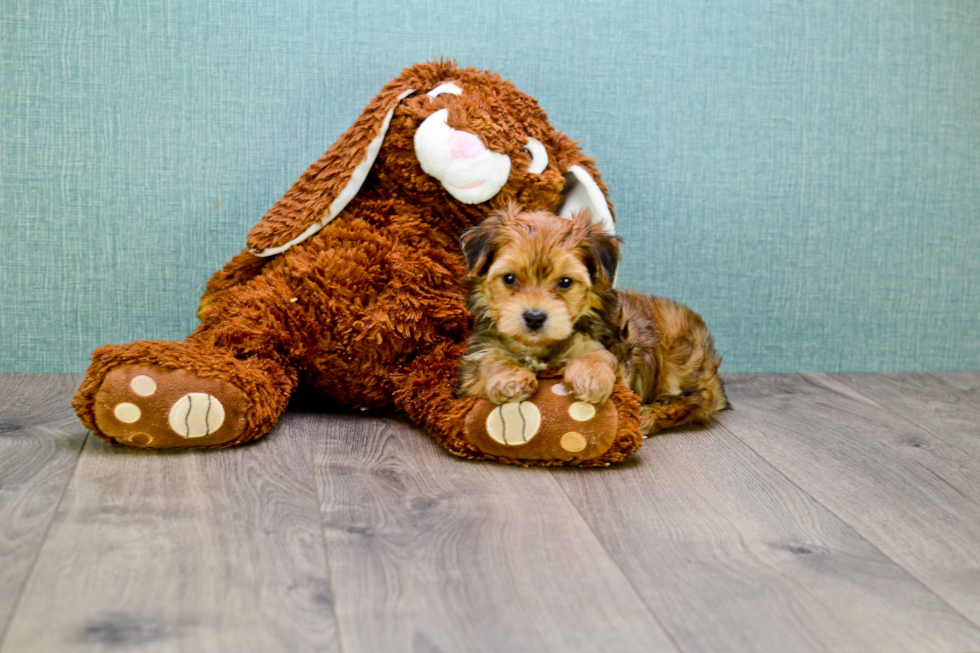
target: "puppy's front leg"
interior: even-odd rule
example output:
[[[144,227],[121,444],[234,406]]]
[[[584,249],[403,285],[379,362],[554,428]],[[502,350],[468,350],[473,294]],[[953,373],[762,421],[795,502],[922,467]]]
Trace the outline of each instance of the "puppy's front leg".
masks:
[[[530,370],[519,365],[513,360],[497,351],[483,351],[470,352],[464,356],[457,396],[485,397],[494,403],[498,404],[527,399],[536,392],[538,385],[536,375]]]
[[[576,398],[589,403],[603,403],[611,396],[617,377],[618,362],[615,356],[605,349],[601,349],[583,355],[571,361],[565,368],[563,380],[566,386],[570,387]]]
[[[521,401],[533,395],[538,386],[536,375],[526,368],[510,364],[505,364],[497,367],[488,377],[486,385],[486,396],[493,403],[500,404],[515,401]]]

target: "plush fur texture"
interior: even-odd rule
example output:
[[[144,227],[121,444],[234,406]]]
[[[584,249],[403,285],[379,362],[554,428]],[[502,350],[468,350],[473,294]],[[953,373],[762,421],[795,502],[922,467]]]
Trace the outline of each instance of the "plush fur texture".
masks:
[[[395,407],[423,425],[451,452],[470,458],[491,458],[522,464],[591,464],[597,461],[526,462],[480,451],[465,434],[464,421],[477,400],[453,396],[458,367],[471,326],[459,281],[467,268],[457,246],[463,230],[479,223],[490,210],[518,201],[531,209],[556,211],[562,201],[566,174],[573,165],[588,171],[603,196],[607,193],[591,160],[582,154],[576,142],[555,130],[535,101],[496,75],[442,61],[412,66],[383,88],[352,127],[312,166],[250,232],[246,249],[210,279],[199,308],[200,326],[184,343],[146,342],[100,348],[73,404],[84,424],[105,440],[132,444],[138,440],[112,437],[98,424],[93,406],[105,376],[120,365],[141,364],[184,369],[200,377],[218,377],[241,388],[252,402],[245,430],[229,442],[191,441],[195,446],[225,446],[257,438],[272,429],[298,384],[311,387],[330,399],[351,407]],[[449,127],[476,136],[484,147],[511,158],[511,170],[505,186],[489,201],[469,205],[455,199],[439,180],[423,171],[415,154],[413,135],[426,118],[445,108]],[[331,206],[340,197],[390,113],[389,131],[362,187],[335,219],[327,220]],[[614,447],[602,457],[603,462],[625,458],[639,445],[639,437],[620,434]],[[528,171],[533,158],[526,148],[529,137],[542,143],[549,163],[539,174]],[[620,431],[635,428],[628,392],[620,400]],[[426,93],[449,80],[463,92],[430,97]],[[257,256],[296,241],[275,256]],[[162,410],[131,399],[142,410]]]
[[[702,319],[690,309],[667,299],[612,289],[619,258],[618,241],[598,226],[587,211],[576,214],[570,222],[544,211],[523,212],[519,206],[509,205],[463,235],[463,246],[468,264],[468,307],[477,322],[464,356],[457,392],[459,396],[486,397],[495,404],[526,399],[537,391],[537,372],[547,369],[563,372],[564,383],[578,400],[599,405],[610,397],[618,379],[640,396],[641,427],[646,434],[688,422],[706,422],[712,413],[728,406],[717,370],[722,360],[715,354],[712,338]]]

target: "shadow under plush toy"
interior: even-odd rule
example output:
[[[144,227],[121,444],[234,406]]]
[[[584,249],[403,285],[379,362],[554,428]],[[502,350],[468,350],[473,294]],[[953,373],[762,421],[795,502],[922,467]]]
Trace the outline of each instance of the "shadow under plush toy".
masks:
[[[350,129],[294,184],[249,233],[247,247],[209,280],[198,313],[202,325],[183,342],[147,341],[100,347],[72,404],[84,425],[108,442],[148,448],[221,447],[248,442],[270,431],[301,383],[349,407],[395,407],[425,427],[443,447],[457,455],[528,465],[600,466],[628,458],[641,444],[637,397],[623,385],[584,422],[573,419],[568,409],[575,399],[548,391],[555,381],[546,381],[529,400],[497,407],[484,400],[454,397],[459,364],[471,327],[460,282],[466,268],[458,246],[461,233],[510,201],[566,217],[586,207],[612,232],[614,218],[597,171],[575,142],[553,128],[535,101],[495,75],[443,61],[414,65],[384,87]],[[585,435],[573,447],[563,446],[562,436],[571,431]]]

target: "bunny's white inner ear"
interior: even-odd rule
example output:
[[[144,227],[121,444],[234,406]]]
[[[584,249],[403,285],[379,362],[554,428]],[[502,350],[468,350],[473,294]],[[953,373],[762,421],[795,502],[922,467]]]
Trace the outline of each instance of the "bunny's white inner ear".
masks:
[[[596,221],[601,222],[607,231],[611,234],[615,234],[615,226],[610,209],[601,190],[592,177],[585,169],[577,165],[570,167],[565,176],[566,181],[563,192],[564,197],[558,211],[559,216],[570,219],[575,212],[585,209],[589,210]]]
[[[446,82],[439,85],[426,94],[431,97],[436,97],[443,94],[448,94],[461,95],[463,92],[459,86],[452,82]]]
[[[540,174],[546,169],[549,162],[547,151],[543,144],[538,140],[532,137],[528,139],[526,146],[532,157],[532,161],[528,169],[529,173]]]
[[[370,169],[377,157],[388,129],[396,106],[403,99],[416,91],[409,89],[398,96],[395,106],[386,113],[378,134],[368,145],[365,149],[363,160],[352,170],[350,178],[348,182],[332,202],[319,221],[314,223],[297,237],[280,246],[269,248],[255,254],[261,257],[267,257],[278,254],[303,241],[320,230],[340,213],[355,196],[360,189],[367,177]]]

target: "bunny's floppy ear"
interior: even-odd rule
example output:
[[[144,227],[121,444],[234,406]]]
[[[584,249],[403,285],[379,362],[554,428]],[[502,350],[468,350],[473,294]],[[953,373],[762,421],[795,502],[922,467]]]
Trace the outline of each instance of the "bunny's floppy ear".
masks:
[[[262,257],[278,254],[303,241],[320,230],[343,210],[360,189],[379,152],[394,111],[399,101],[416,91],[400,76],[384,87],[353,125],[335,142],[319,160],[308,168],[300,178],[249,233],[247,247],[252,254]]]
[[[565,175],[565,184],[562,203],[558,210],[560,217],[571,218],[576,212],[587,211],[611,234],[615,234],[615,227],[613,215],[604,188],[583,165],[571,165]]]
[[[593,216],[593,220],[603,225],[608,233],[615,234],[615,219],[608,196],[608,191],[595,167],[594,160],[582,153],[577,142],[572,140],[562,133],[558,133],[554,142],[556,162],[565,179],[561,202],[556,212],[561,217],[571,219],[574,214],[581,211],[587,211]]]

